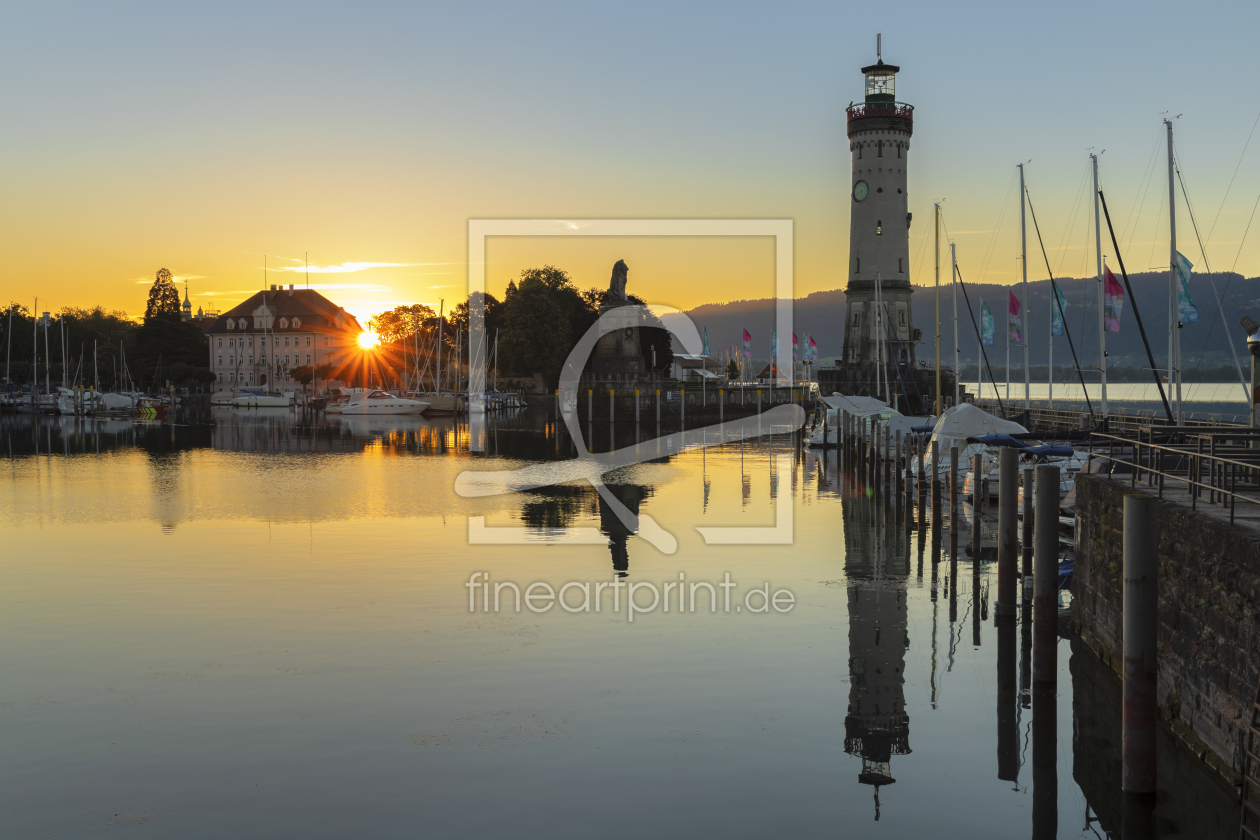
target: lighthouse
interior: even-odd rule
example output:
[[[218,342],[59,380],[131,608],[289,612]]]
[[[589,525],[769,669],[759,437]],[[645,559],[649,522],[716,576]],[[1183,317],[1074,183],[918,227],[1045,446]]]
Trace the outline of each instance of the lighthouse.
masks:
[[[881,396],[914,411],[921,408],[914,372],[917,366],[915,343],[922,336],[913,326],[909,269],[909,228],[911,223],[907,187],[910,141],[913,131],[913,106],[896,100],[895,87],[899,66],[885,63],[877,40],[877,63],[861,68],[865,81],[865,100],[847,107],[847,132],[851,157],[851,220],[844,352],[841,377],[845,394]]]

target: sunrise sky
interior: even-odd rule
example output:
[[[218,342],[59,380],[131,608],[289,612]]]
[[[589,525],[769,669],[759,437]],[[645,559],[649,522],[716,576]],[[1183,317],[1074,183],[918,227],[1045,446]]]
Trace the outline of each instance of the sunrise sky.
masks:
[[[916,107],[910,162],[911,276],[919,284],[931,282],[931,207],[940,199],[965,278],[1008,283],[1017,277],[1017,194],[1010,189],[1016,162],[1030,161],[1027,179],[1056,275],[1092,274],[1085,186],[1089,147],[1103,150],[1101,173],[1128,265],[1136,271],[1167,264],[1167,188],[1160,112],[1175,114],[1179,157],[1212,268],[1260,275],[1260,231],[1238,249],[1260,190],[1260,137],[1239,161],[1260,108],[1255,92],[1260,4],[1218,3],[905,3],[329,4],[289,3],[10,5],[0,32],[0,297],[47,309],[98,304],[139,314],[155,270],[163,266],[188,281],[194,306],[228,307],[267,283],[305,283],[304,256],[310,253],[310,284],[362,317],[401,302],[452,300],[465,294],[468,218],[793,218],[797,295],[843,286],[848,252],[849,175],[844,106],[862,97],[861,66],[874,61],[875,33],[883,32],[884,60],[901,65],[896,94]],[[679,308],[772,293],[773,243],[750,241],[491,240],[486,274],[496,294],[523,268],[550,262],[571,272],[580,286],[605,285],[614,260],[627,259],[632,292]],[[1182,252],[1203,267],[1179,190]],[[1030,225],[1030,278],[1045,277]]]

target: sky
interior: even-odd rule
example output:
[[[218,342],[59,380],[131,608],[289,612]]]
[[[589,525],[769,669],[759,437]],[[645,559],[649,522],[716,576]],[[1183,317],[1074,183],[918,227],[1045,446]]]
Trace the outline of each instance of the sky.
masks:
[[[9,4],[0,33],[0,298],[46,309],[100,305],[138,315],[155,272],[164,266],[186,281],[195,307],[228,308],[269,283],[309,282],[361,318],[399,303],[451,301],[467,294],[467,220],[502,218],[768,218],[793,220],[796,296],[844,286],[848,254],[849,164],[844,107],[863,96],[860,67],[874,61],[876,32],[883,33],[884,60],[900,65],[896,96],[916,106],[909,169],[912,282],[932,283],[932,205],[939,200],[964,278],[1009,284],[1018,278],[1018,193],[1011,188],[1016,164],[1026,160],[1028,187],[1055,276],[1093,273],[1087,150],[1101,151],[1100,173],[1128,267],[1167,265],[1167,171],[1160,115],[1173,116],[1182,171],[1212,269],[1260,275],[1260,230],[1242,238],[1260,191],[1260,136],[1247,141],[1260,111],[1260,56],[1251,43],[1260,26],[1260,3],[897,3],[357,3]],[[498,294],[522,269],[548,263],[568,270],[580,287],[605,286],[617,258],[628,261],[630,292],[677,308],[773,294],[772,242],[521,240],[487,243],[488,288]],[[1204,264],[1178,187],[1180,248],[1200,269]],[[1029,217],[1029,279],[1046,277]]]

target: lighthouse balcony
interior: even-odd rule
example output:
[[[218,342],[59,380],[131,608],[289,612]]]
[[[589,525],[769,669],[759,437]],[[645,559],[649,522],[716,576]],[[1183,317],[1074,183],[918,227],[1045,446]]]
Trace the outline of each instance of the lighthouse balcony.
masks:
[[[914,106],[905,103],[895,102],[865,102],[851,105],[847,109],[847,120],[850,124],[856,120],[874,118],[900,118],[912,121]]]

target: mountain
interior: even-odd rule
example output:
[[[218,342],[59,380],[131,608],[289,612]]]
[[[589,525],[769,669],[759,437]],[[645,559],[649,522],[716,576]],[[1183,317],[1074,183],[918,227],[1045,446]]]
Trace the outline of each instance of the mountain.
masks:
[[[1226,329],[1232,332],[1238,355],[1246,362],[1245,337],[1237,319],[1247,313],[1260,320],[1260,277],[1244,278],[1237,273],[1194,274],[1190,288],[1199,312],[1199,322],[1185,324],[1182,330],[1183,368],[1232,364]],[[729,349],[741,347],[743,327],[751,333],[754,359],[768,359],[774,318],[774,298],[701,305],[687,312],[699,329],[708,328],[713,355],[724,358]],[[794,301],[794,329],[803,344],[810,334],[818,345],[820,361],[828,364],[842,353],[846,302],[842,289],[817,292]],[[1066,324],[1082,366],[1096,365],[1098,352],[1097,313],[1097,285],[1094,278],[1057,280],[1066,300]],[[1129,276],[1157,366],[1167,363],[1168,273],[1145,272]],[[996,337],[994,346],[987,348],[990,365],[1004,365],[1008,294],[1023,298],[1022,287],[967,283],[966,290],[977,325],[983,300],[995,315]],[[1135,320],[1133,303],[1126,292],[1119,333],[1107,334],[1108,364],[1149,367]],[[1029,323],[1030,364],[1048,364],[1050,280],[1029,281],[1030,312]],[[919,359],[931,360],[934,355],[933,329],[935,306],[934,288],[917,286],[911,303],[914,326],[923,330],[924,340],[918,347]],[[960,357],[964,366],[977,358],[977,335],[967,312],[967,302],[960,285],[959,308]],[[942,360],[952,365],[952,291],[948,283],[941,284]],[[1054,341],[1055,366],[1072,364],[1067,336]],[[1221,295],[1226,318],[1223,329],[1212,281]],[[1022,365],[1022,350],[1012,346],[1012,365]]]

